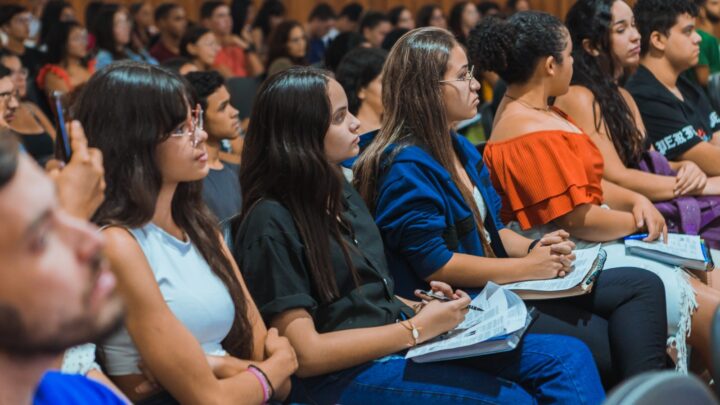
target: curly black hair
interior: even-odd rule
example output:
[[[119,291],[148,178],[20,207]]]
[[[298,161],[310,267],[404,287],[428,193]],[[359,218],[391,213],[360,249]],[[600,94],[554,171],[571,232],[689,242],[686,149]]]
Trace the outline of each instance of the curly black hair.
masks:
[[[698,14],[698,7],[690,0],[637,0],[633,9],[635,17],[636,24],[641,36],[641,56],[646,55],[650,48],[650,37],[653,32],[659,32],[667,36],[669,31],[677,22],[677,17],[683,14],[688,14],[696,18]]]
[[[365,48],[361,47],[353,50],[346,54],[340,63],[335,72],[336,79],[345,91],[348,101],[348,110],[353,114],[357,114],[361,104],[358,94],[362,89],[366,87],[381,74],[388,52],[379,48]]]
[[[509,84],[520,83],[526,83],[531,77],[540,59],[552,55],[559,63],[563,62],[562,52],[568,44],[568,37],[567,30],[559,19],[547,13],[535,11],[528,11],[515,14],[507,20],[503,20],[497,17],[489,17],[482,20],[471,32],[468,39],[468,51],[477,71],[492,71],[498,73],[503,80]]]
[[[631,110],[621,93],[614,76],[617,69],[621,68],[613,58],[610,39],[612,20],[611,7],[616,0],[578,0],[569,11],[566,17],[566,23],[572,39],[573,45],[574,71],[571,84],[585,87],[592,92],[594,99],[593,112],[597,106],[600,113],[594,115],[594,123],[596,131],[603,125],[623,163],[628,167],[636,167],[644,150],[643,135],[638,128]],[[590,46],[599,52],[598,56],[591,55],[582,44],[586,39]]]

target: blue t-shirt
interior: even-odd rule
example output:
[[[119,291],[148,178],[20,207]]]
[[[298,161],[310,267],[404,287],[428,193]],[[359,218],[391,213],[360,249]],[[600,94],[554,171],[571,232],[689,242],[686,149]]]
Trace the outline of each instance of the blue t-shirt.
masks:
[[[69,405],[90,404],[97,405],[115,404],[122,405],[126,404],[118,396],[109,389],[102,385],[84,376],[63,374],[56,372],[47,372],[41,381],[36,391],[33,401],[34,405]]]

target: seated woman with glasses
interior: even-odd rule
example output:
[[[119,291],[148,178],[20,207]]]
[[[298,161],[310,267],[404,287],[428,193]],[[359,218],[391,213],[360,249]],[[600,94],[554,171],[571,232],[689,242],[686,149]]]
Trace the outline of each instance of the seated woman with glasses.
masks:
[[[191,111],[191,91],[178,76],[163,68],[128,61],[116,63],[94,75],[82,91],[76,105],[77,117],[87,132],[89,145],[103,152],[106,183],[105,200],[92,219],[102,227],[107,242],[105,252],[118,282],[117,288],[126,305],[125,326],[100,345],[101,359],[108,376],[134,403],[257,404],[283,399],[290,392],[289,377],[297,369],[293,348],[273,330],[267,330],[212,216],[202,200],[202,182],[209,170],[200,108]],[[157,381],[155,390],[150,381]]]
[[[18,105],[12,112],[10,127],[13,131],[18,134],[25,149],[42,167],[49,159],[53,157],[54,149],[55,130],[52,122],[43,112],[38,105],[26,99],[28,70],[23,66],[19,57],[4,51],[0,51],[0,63],[11,71],[11,77],[14,87]]]
[[[88,35],[86,29],[77,22],[60,22],[53,25],[46,40],[46,63],[39,72],[36,81],[38,88],[44,92],[47,96],[51,96],[56,90],[64,93],[71,93],[79,86],[85,83],[95,71],[95,60],[90,58],[87,51],[88,41]]]
[[[354,166],[355,183],[374,215],[382,236],[399,293],[407,294],[431,281],[441,281],[476,294],[489,280],[498,284],[562,277],[571,270],[574,245],[563,230],[541,235],[534,241],[506,228],[500,218],[500,199],[490,181],[488,170],[474,146],[452,130],[454,123],[470,118],[477,113],[479,84],[463,48],[449,31],[428,27],[408,33],[396,43],[389,55],[383,73],[383,126]],[[599,274],[591,293],[577,297],[528,302],[541,313],[528,332],[569,335],[580,339],[590,347],[606,387],[644,371],[664,368],[666,328],[664,292],[660,279],[650,272],[634,268],[623,268]]]

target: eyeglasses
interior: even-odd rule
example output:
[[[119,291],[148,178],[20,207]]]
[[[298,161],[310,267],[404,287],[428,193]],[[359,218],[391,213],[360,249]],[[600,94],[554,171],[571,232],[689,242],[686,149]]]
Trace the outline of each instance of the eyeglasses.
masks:
[[[170,136],[173,137],[184,137],[189,136],[192,143],[192,147],[194,148],[198,145],[203,129],[204,122],[203,121],[203,111],[199,104],[198,104],[194,110],[192,110],[192,118],[189,126],[186,124],[172,132]],[[2,94],[0,92],[0,97]]]
[[[27,78],[28,76],[28,69],[26,68],[21,68],[21,69],[11,71],[12,75],[21,77],[22,78]]]
[[[0,95],[0,101],[6,103],[4,104],[8,104],[12,98],[14,98],[19,101],[19,93],[16,89],[11,91],[1,92]]]
[[[474,66],[470,66],[463,78],[444,80],[440,80],[439,83],[459,82],[458,81],[471,83],[475,78],[474,77]]]

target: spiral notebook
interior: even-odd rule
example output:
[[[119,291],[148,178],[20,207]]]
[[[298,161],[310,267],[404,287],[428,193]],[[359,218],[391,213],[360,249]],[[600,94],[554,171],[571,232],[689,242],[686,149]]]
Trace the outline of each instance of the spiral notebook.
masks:
[[[535,280],[511,283],[502,286],[513,291],[524,299],[550,299],[582,295],[591,292],[595,281],[604,266],[607,256],[606,252],[602,249],[600,243],[592,248],[582,249],[578,249],[574,251],[576,258],[573,264],[573,269],[569,274],[562,278],[558,278],[543,280]]]
[[[522,337],[534,318],[534,311],[527,309],[524,303],[515,293],[493,283],[489,282],[480,294],[474,298],[471,304],[483,310],[469,310],[464,321],[451,331],[411,349],[405,354],[407,358],[419,363],[430,362],[487,355],[512,350],[517,347]]]
[[[625,241],[626,253],[632,255],[642,257],[675,266],[683,267],[694,270],[712,271],[715,266],[711,254],[704,241],[700,236],[669,233],[667,244],[660,240],[649,242],[626,237]]]

